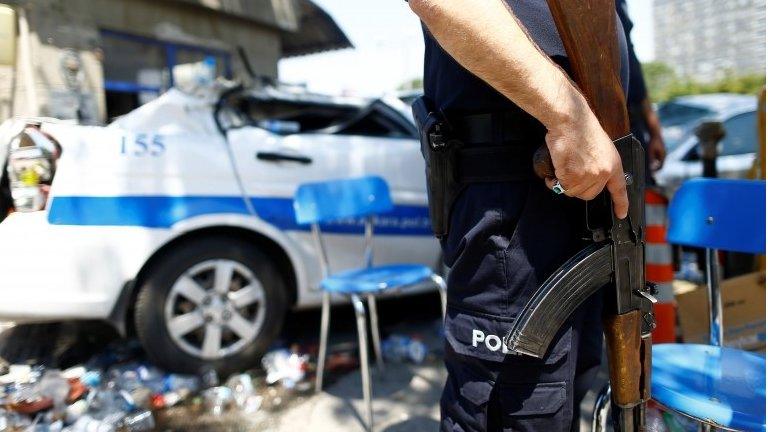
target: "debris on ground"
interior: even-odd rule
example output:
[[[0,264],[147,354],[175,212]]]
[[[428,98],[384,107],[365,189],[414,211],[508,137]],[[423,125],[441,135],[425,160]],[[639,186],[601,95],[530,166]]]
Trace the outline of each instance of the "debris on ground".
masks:
[[[662,407],[650,400],[646,412],[646,430],[649,432],[696,432],[700,430],[701,424],[695,420],[678,413],[663,410]],[[718,428],[712,426],[711,430],[716,431],[722,431]]]
[[[309,356],[299,354],[296,347],[292,350],[283,349],[273,351],[265,355],[262,360],[262,365],[267,373],[266,380],[267,384],[274,384],[280,382],[285,388],[293,388],[305,378],[306,373],[309,368]]]
[[[306,373],[310,370],[309,355],[300,353],[298,348],[273,350],[264,356],[263,365],[267,372],[266,376],[258,370],[231,375],[222,385],[215,370],[206,370],[197,375],[167,373],[150,364],[130,350],[116,345],[109,347],[83,364],[63,370],[29,365],[11,365],[0,370],[0,432],[140,432],[154,430],[165,417],[164,413],[175,407],[185,406],[199,415],[215,418],[231,412],[251,415],[265,408],[280,406],[293,393],[312,389]]]
[[[384,359],[388,362],[410,362],[416,364],[420,364],[424,362],[428,353],[428,349],[422,338],[416,335],[411,336],[396,334],[392,334],[382,342],[382,350]]]
[[[193,375],[181,375],[158,369],[148,361],[138,340],[121,338],[111,327],[97,322],[74,322],[12,325],[0,322],[0,432],[111,432],[157,430],[168,432],[242,432],[252,430],[296,430],[293,413],[306,412],[316,405],[340,401],[350,401],[343,416],[328,414],[342,425],[332,430],[346,430],[357,422],[352,406],[360,396],[359,351],[353,311],[342,308],[339,312],[328,344],[324,382],[329,391],[317,396],[313,390],[316,370],[319,312],[297,312],[294,319],[288,319],[282,333],[264,357],[264,363],[230,376],[219,376],[214,369],[199,370]],[[439,365],[439,352],[443,348],[437,298],[431,295],[424,297],[421,303],[433,306],[431,315],[422,313],[426,308],[412,302],[407,303],[417,314],[402,314],[402,303],[380,303],[382,337],[391,334],[423,336],[428,348],[427,358],[422,365]],[[403,365],[402,388],[392,386],[411,403],[420,398],[433,381],[423,372],[411,377],[411,365]],[[400,368],[387,368],[389,381],[394,373]],[[380,394],[386,386],[377,381],[375,385]],[[402,317],[419,317],[416,321]],[[371,362],[376,358],[372,349]]]

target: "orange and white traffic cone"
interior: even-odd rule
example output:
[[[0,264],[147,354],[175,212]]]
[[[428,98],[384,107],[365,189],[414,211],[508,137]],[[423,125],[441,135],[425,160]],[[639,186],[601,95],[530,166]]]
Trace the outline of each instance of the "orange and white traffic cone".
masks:
[[[658,292],[656,296],[658,301],[653,307],[657,325],[652,334],[653,343],[671,343],[676,341],[676,306],[672,284],[674,277],[672,254],[672,248],[667,242],[667,209],[668,201],[666,197],[659,192],[651,189],[647,189],[645,195],[646,223],[646,278],[657,286]]]

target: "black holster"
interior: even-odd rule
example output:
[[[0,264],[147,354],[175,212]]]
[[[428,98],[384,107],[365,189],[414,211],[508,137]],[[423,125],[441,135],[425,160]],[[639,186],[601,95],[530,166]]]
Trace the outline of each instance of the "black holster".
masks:
[[[434,234],[439,238],[446,236],[450,228],[449,223],[453,204],[469,184],[515,181],[533,178],[532,161],[533,152],[543,140],[543,127],[531,117],[518,112],[498,112],[447,118],[432,107],[431,102],[424,96],[412,103],[413,113],[420,134],[421,150],[425,161],[430,215]]]
[[[419,131],[421,146],[421,151],[425,161],[425,166],[430,217],[434,234],[439,238],[447,235],[451,208],[453,203],[463,187],[458,178],[457,171],[457,164],[461,142],[451,137],[449,124],[443,116],[432,109],[430,101],[424,97],[419,97],[412,105],[413,114]]]

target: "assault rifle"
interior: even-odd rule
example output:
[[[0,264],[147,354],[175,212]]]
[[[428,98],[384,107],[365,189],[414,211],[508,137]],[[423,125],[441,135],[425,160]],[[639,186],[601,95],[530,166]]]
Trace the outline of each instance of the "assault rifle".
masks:
[[[555,335],[570,316],[587,298],[607,285],[603,319],[604,332],[606,338],[613,403],[621,409],[617,417],[621,431],[644,431],[645,403],[650,397],[651,345],[650,333],[655,324],[652,311],[653,289],[645,280],[644,237],[644,215],[645,155],[638,141],[631,136],[624,93],[619,79],[620,67],[617,19],[614,0],[547,0],[564,44],[573,76],[604,129],[615,142],[624,167],[630,206],[627,218],[619,219],[614,215],[610,196],[604,191],[594,200],[587,202],[587,224],[592,236],[592,243],[565,263],[536,291],[515,321],[504,342],[511,352],[543,358]],[[554,177],[554,169],[545,145],[534,156],[535,170],[540,176]]]

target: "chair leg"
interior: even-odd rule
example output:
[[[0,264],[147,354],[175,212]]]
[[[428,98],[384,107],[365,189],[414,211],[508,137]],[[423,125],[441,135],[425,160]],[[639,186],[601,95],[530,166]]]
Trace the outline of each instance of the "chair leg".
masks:
[[[321,392],[322,390],[324,370],[327,353],[327,348],[330,318],[330,293],[326,292],[323,292],[322,304],[321,321],[320,343],[318,357],[318,363],[316,375],[316,392]]]
[[[371,330],[376,358],[378,371],[381,372],[384,370],[384,364],[381,343],[376,302],[375,296],[373,294],[369,294],[367,299],[370,317]]]
[[[445,280],[440,275],[434,274],[430,277],[438,287],[439,292],[441,300],[442,315],[443,321],[445,318],[447,307],[447,286]]]
[[[606,384],[601,391],[597,394],[593,410],[592,427],[592,432],[606,432],[609,419],[608,418],[608,411],[610,407],[611,393],[610,384]]]
[[[371,384],[371,377],[369,367],[366,316],[365,308],[361,298],[357,295],[352,295],[352,301],[356,316],[359,341],[360,358],[363,393],[363,397],[366,411],[367,429],[370,432],[373,428],[372,391]]]

